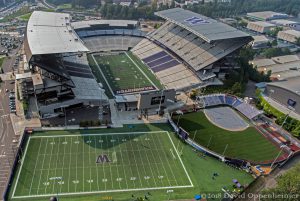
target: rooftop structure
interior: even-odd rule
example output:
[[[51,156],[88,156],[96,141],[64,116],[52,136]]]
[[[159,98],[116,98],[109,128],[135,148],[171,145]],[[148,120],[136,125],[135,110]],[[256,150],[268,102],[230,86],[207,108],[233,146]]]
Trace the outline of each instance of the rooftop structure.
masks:
[[[300,31],[292,30],[286,30],[284,31],[279,31],[277,37],[279,39],[293,43],[295,43],[298,37],[299,39],[300,35]]]
[[[247,17],[257,20],[264,21],[268,21],[278,19],[284,19],[289,18],[289,15],[281,13],[270,11],[263,11],[261,12],[255,12],[247,13]]]
[[[70,14],[48,12],[38,11],[34,11],[31,16],[28,22],[27,29],[25,44],[25,48],[27,51],[27,55],[29,61],[31,55],[50,54],[70,52],[87,52],[88,50],[83,44],[74,31],[70,24]]]
[[[240,38],[249,36],[247,34],[232,27],[228,25],[210,18],[204,16],[193,12],[188,10],[185,10],[181,8],[174,8],[157,12],[154,14],[169,21],[193,33],[197,36],[208,42],[227,39]]]
[[[73,22],[71,23],[73,28],[76,30],[79,29],[86,29],[94,27],[124,27],[122,28],[130,27],[134,27],[138,26],[138,22],[137,21],[129,20],[90,20],[88,21],[83,21]]]

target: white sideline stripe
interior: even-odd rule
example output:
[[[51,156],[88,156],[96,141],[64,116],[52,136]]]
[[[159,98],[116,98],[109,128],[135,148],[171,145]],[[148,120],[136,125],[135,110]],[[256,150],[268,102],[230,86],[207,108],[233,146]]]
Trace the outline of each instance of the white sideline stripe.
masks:
[[[186,176],[187,176],[192,187],[194,186],[188,173],[184,165],[184,163],[183,163],[181,158],[178,153],[177,149],[176,149],[172,139],[171,138],[169,133],[170,132],[164,131],[167,132],[168,135],[170,140],[177,155],[179,159],[186,174]]]
[[[97,67],[99,70],[102,76],[107,84],[109,89],[113,96],[115,96],[115,94],[112,89],[108,81],[104,75],[104,72],[103,74],[102,70],[98,64],[98,63],[94,57],[94,56],[92,53],[91,55],[94,61],[97,66]]]
[[[80,134],[64,135],[55,135],[39,136],[32,136],[29,138],[50,138],[54,137],[52,138],[59,137],[68,137],[83,136],[81,137],[89,136],[93,136],[110,135],[128,135],[133,134],[131,135],[139,134],[156,133],[163,133],[168,131],[150,131],[148,132],[130,132],[114,133],[100,133],[96,134],[98,133],[92,134]]]
[[[17,187],[20,174],[21,173],[24,162],[25,159],[27,155],[27,151],[31,138],[30,136],[29,138],[25,149],[24,156],[21,161],[21,165],[18,173],[16,182],[14,188],[12,196],[13,198],[16,190],[16,186]]]
[[[143,188],[133,189],[119,189],[115,190],[101,191],[81,192],[69,193],[60,193],[58,194],[62,196],[67,195],[80,195],[91,194],[102,193],[119,192],[137,191],[152,190],[170,189],[181,188],[186,188],[195,187],[192,185],[187,185],[185,186],[176,186],[158,187]],[[13,196],[12,198],[16,199],[19,198],[29,198],[46,197],[56,195],[56,193],[52,194],[48,194],[28,196]]]
[[[194,187],[194,186],[188,173],[177,151],[168,131],[148,131],[146,132],[134,132],[112,133],[90,134],[86,134],[82,135],[83,134],[64,135],[42,136],[30,136],[25,149],[24,156],[22,159],[22,163],[20,167],[20,171],[18,173],[17,179],[14,188],[12,196],[13,200],[15,197],[16,199],[23,198],[29,198],[46,197],[56,195],[55,193],[53,194],[30,195],[24,196],[15,196],[16,187],[18,183],[19,177],[22,170],[23,162],[25,159],[27,155],[27,150],[30,143],[31,138],[45,138],[66,137],[86,136],[109,135],[119,135],[124,134],[128,135],[133,134],[137,134],[158,133],[165,133],[167,134],[176,153],[187,176],[190,183],[190,185],[174,186],[155,187],[145,188],[120,189],[111,190],[97,191],[83,192],[63,193],[59,193],[59,195],[81,195],[101,193],[120,192],[138,191],[151,190],[171,189],[182,188],[187,188]]]
[[[157,90],[158,88],[152,81],[144,72],[141,68],[140,70],[140,68],[127,53],[126,51],[125,53],[126,55],[132,62],[140,71],[148,80]]]

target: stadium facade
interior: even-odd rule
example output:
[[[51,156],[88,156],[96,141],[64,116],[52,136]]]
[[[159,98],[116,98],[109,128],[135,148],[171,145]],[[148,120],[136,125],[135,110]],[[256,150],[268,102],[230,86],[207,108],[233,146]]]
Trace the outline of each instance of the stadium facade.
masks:
[[[96,81],[88,64],[86,57],[88,50],[71,26],[71,17],[69,14],[34,11],[31,16],[28,22],[27,29],[25,37],[24,46],[27,64],[23,69],[27,76],[20,76],[23,83],[27,88],[30,99],[34,99],[37,111],[39,111],[40,116],[44,117],[52,114],[61,112],[65,108],[80,105],[95,105],[104,104],[108,99],[104,92]]]
[[[25,52],[28,63],[28,68],[32,76],[30,80],[37,103],[40,114],[50,114],[61,110],[62,106],[67,107],[80,104],[86,105],[90,104],[97,105],[108,101],[104,91],[101,87],[107,82],[105,78],[97,83],[87,61],[86,53],[101,55],[128,51],[144,64],[153,75],[158,79],[165,89],[174,89],[178,91],[185,91],[193,88],[211,85],[222,85],[221,76],[227,73],[228,69],[238,68],[234,58],[237,51],[253,40],[251,36],[230,26],[223,23],[190,11],[179,8],[155,12],[156,15],[166,20],[160,28],[149,33],[145,33],[139,29],[139,22],[128,20],[97,20],[72,22],[69,14],[35,11],[28,22],[25,44]],[[147,92],[147,90],[122,94],[123,97],[114,97],[118,100],[130,100],[134,102],[134,108],[137,105],[140,93]],[[118,76],[111,79],[117,82]]]

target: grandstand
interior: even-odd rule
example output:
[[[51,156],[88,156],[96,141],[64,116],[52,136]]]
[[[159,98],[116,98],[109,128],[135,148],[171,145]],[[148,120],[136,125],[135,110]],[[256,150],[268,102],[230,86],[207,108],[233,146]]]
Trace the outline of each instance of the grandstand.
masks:
[[[119,51],[127,51],[137,45],[142,39],[143,38],[132,36],[120,36],[116,35],[118,36],[100,36],[102,37],[97,36],[85,38],[83,38],[84,44],[85,42],[86,47],[88,47],[91,52],[100,52]]]
[[[98,106],[101,104],[108,104],[108,99],[103,90],[96,81],[88,64],[86,54],[89,50],[82,42],[70,24],[71,18],[69,14],[38,11],[34,11],[29,19],[25,36],[24,44],[24,48],[28,65],[28,69],[30,76],[22,80],[23,85],[27,87],[28,94],[29,98],[36,104],[36,111],[42,117],[50,117],[61,113],[62,108],[69,108],[77,106],[84,106],[92,104]]]
[[[151,69],[166,88],[180,89],[189,87],[192,85],[201,83],[201,80],[189,69],[177,59],[172,55],[162,48],[156,44],[147,39],[143,39],[139,44],[132,49],[133,54],[134,54],[138,57]]]
[[[183,89],[190,85],[195,86],[204,86],[208,84],[216,84],[216,74],[213,72],[218,72],[220,68],[225,69],[230,67],[226,61],[226,57],[232,56],[230,55],[252,40],[250,36],[234,28],[217,21],[195,13],[179,8],[175,8],[154,13],[158,16],[166,19],[166,22],[158,29],[148,34],[145,39],[132,49],[132,52],[147,64],[150,69],[157,75],[164,85],[178,89]]]
[[[199,96],[198,95],[197,100],[204,108],[208,107],[212,107],[222,105],[226,105],[236,109],[237,110],[242,114],[249,119],[252,119],[262,114],[262,111],[257,110],[256,108],[245,102],[243,100],[231,95],[221,94],[213,94],[211,95]]]

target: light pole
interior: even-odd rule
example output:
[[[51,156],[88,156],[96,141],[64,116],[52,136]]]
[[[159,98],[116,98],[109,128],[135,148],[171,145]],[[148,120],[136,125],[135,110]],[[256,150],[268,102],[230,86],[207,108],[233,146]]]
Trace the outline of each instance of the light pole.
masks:
[[[65,127],[67,127],[67,120],[66,107],[69,107],[66,105],[61,105],[63,106],[59,106],[63,109],[64,113],[65,119]]]
[[[158,110],[158,114],[160,114],[161,107],[163,94],[164,93],[164,89],[162,89],[161,94],[159,106]]]

